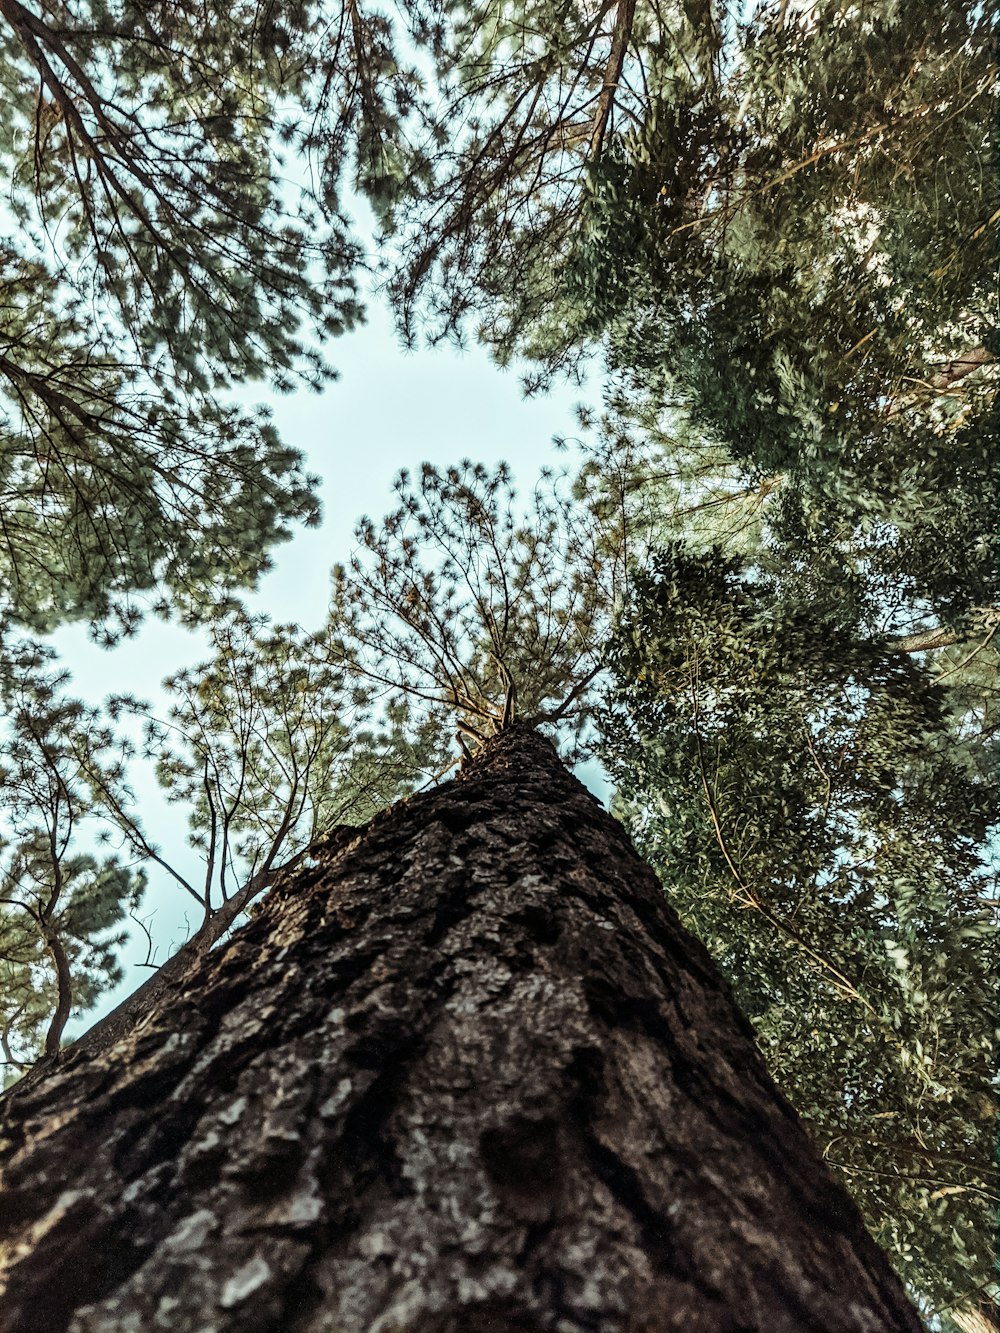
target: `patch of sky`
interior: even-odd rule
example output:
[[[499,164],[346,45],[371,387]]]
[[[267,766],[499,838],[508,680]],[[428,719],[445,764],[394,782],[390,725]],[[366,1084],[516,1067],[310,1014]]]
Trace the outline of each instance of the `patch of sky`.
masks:
[[[318,627],[327,611],[331,565],[351,555],[355,519],[366,512],[377,521],[394,503],[392,480],[401,467],[417,468],[423,460],[444,466],[466,456],[489,465],[505,459],[523,488],[530,490],[542,465],[566,463],[555,451],[553,437],[573,437],[577,402],[597,402],[598,392],[589,380],[581,388],[558,384],[546,395],[522,398],[518,376],[522,368],[498,369],[481,347],[402,350],[388,310],[373,302],[367,324],[334,343],[330,350],[341,377],[320,393],[305,388],[288,396],[268,393],[262,385],[244,397],[267,404],[282,438],[305,453],[309,470],[320,475],[324,519],[320,528],[299,530],[289,542],[274,551],[274,567],[245,599],[251,609],[279,621]],[[95,704],[112,694],[129,693],[151,701],[153,711],[164,717],[170,702],[160,683],[164,677],[209,655],[206,635],[149,617],[136,634],[109,651],[94,644],[85,625],[66,625],[50,639],[72,676],[72,690]],[[136,763],[132,778],[144,824],[163,855],[194,883],[204,875],[198,856],[186,843],[185,811],[169,807],[148,763]],[[144,909],[160,963],[197,927],[188,898],[153,866]],[[126,981],[70,1031],[73,1036],[110,1009],[145,978],[146,939],[137,929],[125,955]],[[598,764],[582,765],[579,777],[607,803],[608,782]]]

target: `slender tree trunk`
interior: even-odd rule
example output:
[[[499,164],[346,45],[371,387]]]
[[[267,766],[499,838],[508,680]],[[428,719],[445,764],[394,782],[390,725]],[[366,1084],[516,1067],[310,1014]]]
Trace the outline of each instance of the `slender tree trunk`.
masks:
[[[518,725],[500,735],[458,779],[379,815],[360,836],[278,885],[254,919],[209,955],[109,1052],[74,1055],[36,1086],[4,1099],[0,1135],[5,1143],[0,1210],[0,1324],[6,1333],[275,1330],[285,1333],[661,1333],[918,1333],[921,1325],[889,1267],[766,1073],[747,1027],[705,951],[683,930],[620,827],[563,767],[547,741]]]
[[[618,0],[611,48],[592,128],[589,150],[590,160],[596,159],[600,152],[611,115],[632,31],[635,7],[635,0]]]
[[[58,933],[47,920],[42,920],[42,926],[46,947],[53,962],[57,979],[57,1003],[46,1033],[44,1049],[45,1055],[51,1058],[58,1052],[64,1030],[71,1014],[73,989],[71,968],[64,944]]]

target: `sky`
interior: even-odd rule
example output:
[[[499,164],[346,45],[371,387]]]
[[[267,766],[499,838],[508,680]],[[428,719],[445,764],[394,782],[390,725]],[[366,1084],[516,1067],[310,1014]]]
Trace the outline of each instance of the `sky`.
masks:
[[[367,322],[326,349],[341,377],[319,394],[307,389],[285,396],[247,391],[244,403],[267,402],[282,438],[305,453],[309,470],[322,476],[323,524],[317,529],[299,529],[293,540],[273,549],[274,567],[247,603],[277,621],[317,628],[326,614],[331,566],[351,555],[353,525],[362,513],[376,520],[396,506],[391,483],[401,467],[417,468],[423,460],[443,466],[466,457],[488,465],[507,460],[520,487],[529,492],[543,463],[572,467],[573,453],[556,453],[553,436],[572,438],[576,432],[575,404],[599,402],[599,386],[592,375],[582,387],[560,385],[544,396],[522,397],[517,367],[501,371],[477,345],[462,351],[448,345],[410,351],[401,348],[388,311],[372,302]],[[127,692],[152,701],[156,712],[166,713],[166,697],[158,687],[166,676],[207,656],[206,641],[196,634],[151,618],[134,637],[107,651],[89,640],[86,625],[67,626],[51,637],[72,677],[74,692],[96,705],[110,693]],[[133,782],[146,828],[161,852],[187,876],[197,875],[198,860],[185,844],[185,813],[167,805],[148,765],[136,768]],[[153,867],[142,915],[148,917],[159,963],[197,926],[188,896]],[[76,1036],[144,980],[145,942],[137,931],[123,958],[127,979],[82,1019],[72,1023],[67,1034]],[[579,772],[601,799],[608,798],[607,783],[595,764]]]

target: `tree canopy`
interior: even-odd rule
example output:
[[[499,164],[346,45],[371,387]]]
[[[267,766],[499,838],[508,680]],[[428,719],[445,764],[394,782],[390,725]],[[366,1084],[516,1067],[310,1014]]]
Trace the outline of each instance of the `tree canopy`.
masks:
[[[343,176],[377,194],[376,173],[363,165],[403,116],[416,79],[400,65],[385,66],[383,21],[354,11],[332,26],[324,5],[189,4],[23,3],[4,0],[0,8],[0,164],[9,187],[0,217],[0,429],[4,522],[0,540],[0,595],[8,614],[40,631],[74,616],[101,621],[106,634],[130,628],[149,601],[196,616],[214,584],[251,586],[293,523],[318,521],[317,503],[299,451],[279,441],[265,414],[232,401],[232,389],[262,379],[284,390],[330,376],[318,345],[361,318],[356,280],[365,260],[339,204]],[[323,142],[322,169],[312,175],[300,154]]]
[[[134,858],[170,870],[132,802],[119,720],[140,713],[166,791],[187,809],[205,880],[180,879],[214,941],[286,863],[307,855],[329,825],[364,823],[377,808],[441,776],[466,751],[519,718],[559,729],[570,754],[598,741],[618,790],[617,808],[683,915],[725,969],[780,1081],[928,1312],[985,1319],[993,1271],[996,912],[997,577],[995,415],[998,346],[995,13],[972,0],[719,4],[690,0],[496,0],[439,8],[404,2],[392,18],[354,3],[232,6],[0,0],[0,155],[11,184],[0,216],[0,610],[7,822],[0,935],[7,1061],[57,1049],[68,1012],[114,980],[116,942],[142,888],[141,870],[80,851],[74,839],[89,820],[109,820]],[[329,378],[321,344],[361,318],[357,279],[370,266],[343,210],[347,189],[365,195],[378,217],[380,273],[406,339],[478,336],[501,364],[526,356],[530,392],[600,349],[608,365],[605,404],[581,412],[584,459],[576,484],[544,472],[522,506],[507,468],[425,466],[399,476],[395,511],[357,528],[355,553],[335,568],[329,620],[310,631],[251,618],[234,598],[266,569],[270,547],[319,513],[303,460],[244,399],[263,380],[282,390]],[[173,713],[157,719],[137,700],[117,700],[111,719],[72,697],[41,646],[19,635],[83,617],[110,643],[152,606],[209,623],[211,656],[172,679]]]
[[[602,646],[622,595],[626,569],[626,533],[619,513],[610,517],[572,496],[564,478],[546,469],[526,502],[520,501],[509,468],[502,464],[492,471],[466,461],[442,471],[424,463],[417,478],[404,471],[395,482],[401,505],[378,525],[364,518],[356,530],[358,550],[348,566],[336,566],[327,637],[334,653],[352,661],[353,670],[373,686],[410,701],[417,714],[445,729],[455,725],[475,746],[518,719],[560,727],[564,735],[579,735],[590,717],[590,688],[602,667]]]
[[[121,782],[122,756],[117,740],[100,711],[67,694],[65,672],[58,671],[43,645],[23,642],[7,654],[0,677],[5,725],[0,750],[0,792],[4,813],[0,845],[0,1039],[6,1077],[30,1065],[39,1054],[56,1055],[71,1014],[89,1009],[103,992],[123,978],[117,955],[126,938],[125,921],[141,900],[146,878],[142,869],[110,855],[81,852],[80,840],[94,842],[95,822],[100,817],[89,777],[98,772],[108,786]]]
[[[723,966],[769,1057],[770,1067],[863,1207],[876,1235],[900,1259],[904,1276],[937,1306],[990,1281],[996,1186],[992,1087],[995,1075],[996,864],[989,865],[989,833],[996,816],[992,763],[978,735],[960,735],[947,690],[917,658],[860,625],[852,601],[781,581],[713,552],[699,557],[676,545],[659,553],[620,625],[612,653],[616,683],[605,749],[622,813],[644,855],[659,871],[677,908]]]

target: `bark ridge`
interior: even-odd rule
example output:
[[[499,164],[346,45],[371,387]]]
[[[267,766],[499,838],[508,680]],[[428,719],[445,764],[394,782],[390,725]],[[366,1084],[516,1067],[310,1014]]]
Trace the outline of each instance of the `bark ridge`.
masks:
[[[155,1010],[109,1051],[79,1054],[0,1109],[0,1326],[8,1333],[276,1330],[286,1333],[667,1333],[916,1333],[922,1326],[844,1191],[834,1183],[764,1069],[750,1032],[706,953],[682,928],[621,828],[565,768],[546,739],[519,725],[497,737],[459,779],[396,806],[275,889],[256,918],[177,983]]]

